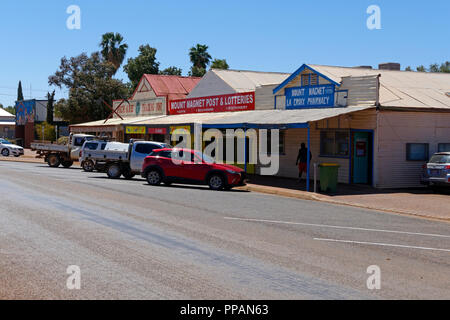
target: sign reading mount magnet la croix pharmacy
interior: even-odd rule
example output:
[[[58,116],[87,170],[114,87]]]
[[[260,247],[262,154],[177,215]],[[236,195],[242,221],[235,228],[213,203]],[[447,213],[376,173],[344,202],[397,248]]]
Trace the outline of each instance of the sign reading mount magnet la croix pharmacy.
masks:
[[[299,87],[285,88],[286,97],[286,109],[295,109],[313,107],[330,107],[334,106],[335,85],[322,85]]]

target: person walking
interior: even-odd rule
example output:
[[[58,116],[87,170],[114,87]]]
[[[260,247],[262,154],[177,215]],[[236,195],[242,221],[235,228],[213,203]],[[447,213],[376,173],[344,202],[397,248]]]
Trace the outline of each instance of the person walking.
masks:
[[[307,173],[307,160],[308,150],[305,145],[305,143],[301,143],[301,146],[299,150],[296,162],[296,166],[298,166],[299,174],[299,178],[301,182],[302,179],[302,174],[304,171],[306,175]],[[310,161],[312,159],[312,155],[310,151],[309,152]]]

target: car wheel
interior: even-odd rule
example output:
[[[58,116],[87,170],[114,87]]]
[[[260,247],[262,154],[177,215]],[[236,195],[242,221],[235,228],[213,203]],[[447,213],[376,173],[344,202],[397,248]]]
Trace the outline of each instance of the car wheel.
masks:
[[[152,169],[154,170],[150,170],[147,175],[147,180],[148,184],[153,185],[155,186],[160,184],[162,180],[162,176],[160,172],[158,170]]]
[[[108,177],[112,179],[116,179],[120,178],[121,174],[122,174],[121,169],[119,164],[112,164],[110,165],[109,165],[106,172]]]
[[[209,178],[208,180],[208,184],[211,190],[220,190],[224,188],[225,186],[225,182],[223,176],[219,174],[212,174]]]
[[[48,156],[47,162],[49,166],[54,168],[59,167],[59,166],[61,163],[60,159],[58,155],[53,154]]]
[[[7,150],[6,148],[2,150],[1,153],[3,156],[8,157],[10,153],[8,149]]]
[[[135,175],[135,173],[134,175],[128,167],[127,170],[126,168],[122,174],[124,178],[128,180],[132,179]]]
[[[92,160],[85,160],[87,161],[83,161],[82,167],[85,172],[90,172],[94,171],[95,166]]]
[[[62,161],[62,164],[64,168],[69,168],[73,165],[73,161]]]

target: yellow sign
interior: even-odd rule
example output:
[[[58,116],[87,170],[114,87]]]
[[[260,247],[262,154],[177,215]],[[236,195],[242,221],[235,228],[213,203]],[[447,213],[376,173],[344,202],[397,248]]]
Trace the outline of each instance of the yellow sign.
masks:
[[[174,131],[178,129],[183,129],[187,131],[187,133],[190,133],[191,132],[191,128],[190,125],[186,125],[188,126],[171,126],[170,129],[170,134],[173,134]]]
[[[146,132],[146,127],[144,126],[127,126],[126,129],[126,134],[145,134]]]

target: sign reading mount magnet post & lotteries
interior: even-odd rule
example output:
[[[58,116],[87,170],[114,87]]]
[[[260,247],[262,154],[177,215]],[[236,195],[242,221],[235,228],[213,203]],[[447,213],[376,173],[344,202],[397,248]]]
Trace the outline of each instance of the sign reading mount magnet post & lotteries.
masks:
[[[240,93],[215,96],[211,96],[170,101],[169,106],[169,113],[173,115],[178,114],[198,113],[217,112],[246,111],[255,109],[255,92],[247,92],[245,93]]]
[[[330,84],[325,85],[307,86],[302,87],[298,87],[286,88],[285,92],[286,96],[286,109],[292,109],[322,107],[330,107],[334,106],[335,85]]]

